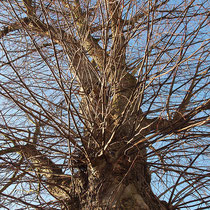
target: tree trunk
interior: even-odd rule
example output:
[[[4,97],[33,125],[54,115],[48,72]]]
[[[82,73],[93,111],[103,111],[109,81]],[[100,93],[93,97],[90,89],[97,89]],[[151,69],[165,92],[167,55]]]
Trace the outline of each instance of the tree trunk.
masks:
[[[138,209],[146,210],[153,209],[155,210],[160,209],[167,209],[163,204],[153,193],[151,189],[150,182],[151,177],[144,156],[146,154],[142,154],[143,150],[139,148],[135,148],[132,155],[129,156],[124,154],[120,155],[117,160],[110,155],[112,154],[105,154],[95,159],[93,163],[89,164],[87,172],[88,178],[87,183],[84,185],[85,187],[84,191],[86,191],[81,199],[80,204],[80,209]]]
[[[128,209],[147,210],[152,209],[156,210],[161,209],[161,210],[168,209],[164,203],[157,198],[152,191],[150,184],[151,176],[147,162],[146,156],[146,147],[148,146],[143,138],[146,130],[139,132],[140,128],[136,129],[134,125],[136,117],[131,117],[123,123],[124,124],[117,129],[113,138],[111,137],[112,133],[108,136],[107,134],[107,139],[112,139],[111,143],[107,142],[105,143],[109,146],[104,146],[105,150],[96,154],[93,148],[93,144],[86,147],[86,148],[90,162],[84,157],[79,165],[80,181],[83,193],[78,192],[78,195],[82,195],[80,199],[78,207],[80,209]],[[139,133],[135,140],[143,140],[142,143],[139,143],[134,146],[127,141],[131,136],[135,136],[133,132],[135,129],[135,133]],[[138,120],[137,125],[141,123],[143,128],[147,123],[146,119],[142,120]],[[82,157],[82,155],[79,151],[78,157]],[[92,142],[91,138],[86,142]],[[100,135],[97,135],[98,140],[103,137],[98,138]]]

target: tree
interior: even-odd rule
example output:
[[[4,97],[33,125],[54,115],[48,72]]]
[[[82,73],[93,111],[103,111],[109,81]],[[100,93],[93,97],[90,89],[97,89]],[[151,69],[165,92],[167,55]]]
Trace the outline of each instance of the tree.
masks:
[[[210,102],[209,95],[208,47],[209,41],[206,33],[209,13],[206,0],[173,1],[167,0],[140,1],[112,0],[101,1],[97,0],[60,0],[0,0],[0,54],[1,58],[0,69],[0,119],[1,149],[0,153],[1,179],[0,192],[2,208],[19,209],[23,208],[48,209],[179,209],[204,209],[209,207],[207,158],[209,154],[208,130]]]

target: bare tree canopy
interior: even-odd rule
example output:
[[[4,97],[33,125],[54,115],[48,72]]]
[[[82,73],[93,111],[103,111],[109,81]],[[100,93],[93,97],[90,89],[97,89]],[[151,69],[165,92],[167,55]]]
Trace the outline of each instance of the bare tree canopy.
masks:
[[[0,205],[1,209],[114,209],[131,210],[208,209],[210,205],[209,176],[208,160],[209,154],[210,95],[209,90],[209,46],[208,27],[209,9],[207,0],[50,0],[0,0]]]

